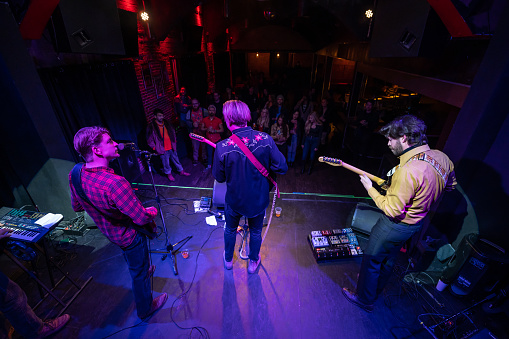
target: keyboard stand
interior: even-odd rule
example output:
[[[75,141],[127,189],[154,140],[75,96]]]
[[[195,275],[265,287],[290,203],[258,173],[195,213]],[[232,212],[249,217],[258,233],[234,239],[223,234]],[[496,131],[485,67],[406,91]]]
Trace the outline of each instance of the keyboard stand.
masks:
[[[43,289],[47,292],[43,297],[41,294],[41,300],[32,308],[35,310],[45,301],[48,296],[50,296],[54,299],[63,307],[56,317],[60,317],[93,278],[89,278],[80,286],[66,273],[48,256],[46,251],[42,248],[37,243],[33,243],[33,246],[41,253],[45,256],[52,287],[51,289],[49,288],[37,277],[35,273],[26,268],[11,252],[6,249],[2,250],[9,258],[32,278],[37,282],[38,287]],[[71,282],[77,290],[73,296],[66,302],[63,301],[55,295],[54,290],[66,279]],[[50,263],[62,273],[63,277],[59,281],[55,283],[51,270]]]

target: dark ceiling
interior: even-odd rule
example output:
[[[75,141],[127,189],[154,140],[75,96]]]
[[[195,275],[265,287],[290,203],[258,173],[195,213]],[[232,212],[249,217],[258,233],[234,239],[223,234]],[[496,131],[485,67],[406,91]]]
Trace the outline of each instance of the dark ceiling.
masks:
[[[289,51],[315,51],[333,42],[341,41],[346,42],[361,41],[366,39],[370,21],[364,14],[367,9],[373,9],[373,0],[231,0],[180,1],[176,0],[151,0],[149,5],[151,14],[151,32],[157,39],[162,40],[169,34],[174,36],[176,31],[185,31],[189,26],[197,24],[195,7],[201,3],[200,7],[203,28],[208,35],[208,39],[219,49],[225,46],[228,36],[233,50],[252,51],[268,51],[272,50]]]

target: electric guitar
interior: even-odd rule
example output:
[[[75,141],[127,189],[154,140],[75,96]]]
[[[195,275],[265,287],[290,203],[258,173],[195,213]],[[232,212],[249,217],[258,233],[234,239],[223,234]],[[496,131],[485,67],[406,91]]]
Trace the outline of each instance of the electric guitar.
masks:
[[[215,148],[216,148],[216,144],[204,137],[196,134],[194,133],[190,133],[189,136],[192,139],[202,142],[206,143],[211,146]]]
[[[348,164],[339,159],[335,158],[325,157],[319,157],[318,161],[326,163],[333,166],[340,166],[351,171],[360,175],[361,175],[365,174],[367,177],[378,185],[384,190],[386,190],[389,188],[390,184],[389,182],[385,180],[366,172]]]

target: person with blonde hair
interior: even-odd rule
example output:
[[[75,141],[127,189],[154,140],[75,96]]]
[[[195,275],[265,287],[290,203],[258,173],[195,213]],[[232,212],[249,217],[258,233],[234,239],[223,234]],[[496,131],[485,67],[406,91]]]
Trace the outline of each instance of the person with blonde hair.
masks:
[[[270,132],[270,124],[269,111],[267,108],[263,108],[260,113],[260,115],[257,121],[256,122],[256,130],[268,133]]]
[[[303,148],[302,161],[302,166],[301,173],[303,174],[306,170],[306,165],[309,159],[310,165],[308,170],[308,174],[311,174],[315,155],[315,153],[318,149],[320,143],[321,137],[323,130],[323,126],[321,120],[320,120],[316,111],[313,111],[308,117],[304,127],[304,134],[303,141],[301,147]]]
[[[225,268],[230,271],[233,267],[233,259],[237,229],[241,216],[247,216],[250,234],[250,247],[248,273],[255,273],[261,261],[259,254],[262,240],[261,235],[265,211],[269,203],[270,184],[268,178],[264,177],[238,145],[232,137],[217,143],[212,170],[213,177],[219,182],[226,182],[227,188],[225,198],[225,214],[226,220],[224,237],[225,247],[223,258]],[[246,104],[238,100],[231,100],[224,103],[223,110],[224,119],[229,130],[240,139],[258,161],[269,171],[279,174],[284,174],[288,169],[285,159],[270,136],[266,133],[254,130],[247,125],[251,118],[250,111]]]

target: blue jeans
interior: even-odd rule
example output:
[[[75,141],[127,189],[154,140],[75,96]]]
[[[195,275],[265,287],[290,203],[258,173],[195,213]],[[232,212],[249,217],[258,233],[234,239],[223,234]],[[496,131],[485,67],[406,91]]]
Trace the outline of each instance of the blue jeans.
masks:
[[[304,147],[302,157],[302,161],[310,160],[312,161],[314,160],[315,152],[315,148],[319,148],[318,147],[320,143],[320,137],[312,137],[306,136],[304,142]],[[309,153],[309,157],[308,159],[308,155]]]
[[[0,310],[19,334],[26,338],[32,338],[37,337],[37,333],[41,328],[43,324],[42,320],[34,313],[32,309],[27,303],[27,297],[23,290],[15,283],[2,273],[0,271]],[[4,337],[7,338],[7,333],[5,328],[3,328],[4,322],[2,317],[0,317],[0,337]]]
[[[237,227],[239,226],[239,222],[242,215],[231,209],[227,204],[225,211],[226,226],[224,235],[225,249],[225,261],[232,261],[236,241]],[[263,226],[263,222],[265,211],[260,214],[252,218],[248,218],[248,222],[250,235],[250,240],[249,247],[250,251],[249,255],[249,259],[254,261],[258,260],[262,239],[261,235]]]
[[[178,152],[174,149],[170,149],[172,150],[165,151],[165,153],[161,155],[161,161],[163,165],[163,170],[166,175],[171,174],[172,170],[170,162],[174,164],[176,168],[179,173],[183,171],[183,168],[180,162],[177,153]]]
[[[152,295],[150,283],[150,278],[148,274],[149,266],[149,257],[147,241],[146,237],[138,233],[137,234],[132,243],[127,247],[122,249],[124,253],[124,257],[127,263],[132,280],[132,287],[137,310],[138,317],[142,318],[148,314],[150,310],[152,302]]]
[[[403,244],[414,234],[419,231],[422,225],[422,221],[414,225],[410,225],[395,221],[382,214],[372,229],[368,243],[364,253],[357,285],[357,294],[360,301],[369,305],[373,304],[377,297],[382,291],[390,276],[398,253]]]
[[[288,147],[287,161],[290,163],[292,163],[295,161],[295,157],[297,148],[297,134],[292,134],[291,137],[291,143]]]

